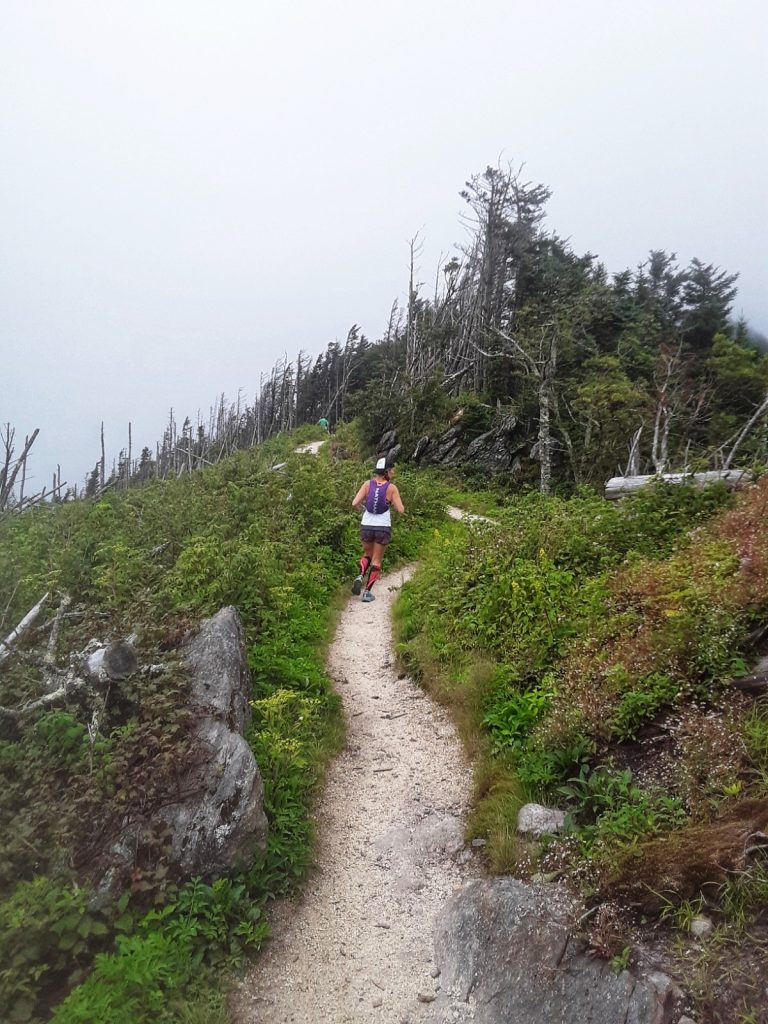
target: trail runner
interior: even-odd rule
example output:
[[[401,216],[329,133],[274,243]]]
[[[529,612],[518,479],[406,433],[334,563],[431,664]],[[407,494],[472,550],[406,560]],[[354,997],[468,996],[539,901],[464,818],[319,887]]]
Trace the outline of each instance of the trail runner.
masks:
[[[352,503],[354,510],[364,506],[360,530],[364,553],[359,563],[360,572],[352,584],[352,593],[356,595],[362,593],[362,601],[367,603],[375,600],[372,588],[381,572],[384,552],[392,537],[390,505],[401,514],[405,512],[398,489],[391,481],[394,474],[394,465],[388,465],[384,457],[377,461],[373,477],[361,486]]]

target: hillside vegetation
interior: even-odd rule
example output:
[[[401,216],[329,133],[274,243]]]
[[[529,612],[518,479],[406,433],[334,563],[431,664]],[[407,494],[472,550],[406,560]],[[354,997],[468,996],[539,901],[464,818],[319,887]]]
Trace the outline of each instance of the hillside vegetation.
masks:
[[[218,987],[224,970],[258,947],[266,933],[264,902],[295,887],[311,858],[310,799],[328,756],[337,748],[342,731],[337,699],[326,676],[323,655],[341,582],[351,576],[358,554],[356,518],[348,507],[364,470],[357,461],[331,463],[327,449],[317,458],[290,454],[298,442],[313,436],[311,431],[277,439],[179,481],[157,482],[93,500],[45,506],[0,522],[0,612],[5,633],[47,591],[68,593],[74,599],[59,642],[61,663],[93,637],[120,637],[136,631],[141,666],[169,660],[178,667],[158,677],[137,675],[109,691],[94,730],[93,709],[76,700],[18,719],[0,720],[0,1020],[35,1023],[52,1015],[57,1024],[135,1024],[175,1020],[210,1021],[223,1012]],[[184,677],[174,657],[183,636],[199,619],[230,603],[236,605],[243,619],[253,686],[253,717],[249,738],[263,777],[270,830],[266,854],[237,877],[182,882],[170,872],[162,833],[137,850],[129,888],[110,902],[93,901],[90,889],[93,852],[120,820],[145,814],[175,791],[189,752],[191,713],[184,700]],[[432,480],[405,477],[409,515],[397,532],[392,558],[413,558],[427,532],[443,517],[439,489]],[[41,680],[32,637],[2,666],[0,705],[13,708],[41,694]]]
[[[488,863],[496,872],[569,878],[598,909],[590,939],[597,950],[624,963],[638,934],[659,941],[653,921],[671,922],[683,930],[664,934],[669,958],[676,958],[675,934],[679,935],[680,970],[697,997],[703,1021],[764,1020],[765,953],[768,945],[768,864],[762,851],[768,830],[768,707],[730,684],[746,674],[768,632],[768,479],[734,496],[723,490],[655,487],[615,505],[585,493],[564,501],[532,493],[503,502],[492,513],[495,523],[445,527],[436,531],[422,570],[407,587],[399,608],[402,657],[458,716],[467,742],[477,755],[477,804],[470,833],[487,840]],[[566,832],[539,844],[524,841],[516,832],[517,810],[530,798],[568,808]],[[682,960],[692,916],[705,908],[718,925],[693,968]]]

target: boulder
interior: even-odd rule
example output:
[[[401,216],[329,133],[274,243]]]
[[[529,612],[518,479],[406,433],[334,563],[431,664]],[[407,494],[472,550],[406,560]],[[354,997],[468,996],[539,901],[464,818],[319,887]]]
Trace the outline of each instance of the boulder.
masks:
[[[466,462],[478,467],[486,468],[489,472],[500,473],[519,472],[520,464],[519,453],[522,447],[513,443],[508,433],[503,430],[491,430],[475,438],[469,445],[466,452]]]
[[[455,465],[463,461],[463,450],[460,439],[461,433],[460,424],[451,427],[438,438],[434,442],[422,456],[421,462],[426,465],[430,464],[441,465]]]
[[[435,937],[436,965],[441,973],[442,989],[438,999],[436,1022],[452,1018],[472,999],[474,1024],[670,1024],[674,1017],[678,991],[668,976],[658,973],[643,978],[625,970],[616,975],[608,963],[588,956],[584,942],[576,937],[574,923],[580,910],[557,886],[532,886],[511,878],[472,881],[450,899],[437,917]]]
[[[201,716],[194,728],[196,754],[185,774],[184,800],[163,807],[162,818],[170,826],[173,858],[185,876],[195,875],[212,876],[225,873],[249,862],[256,850],[266,845],[267,823],[263,805],[263,787],[259,770],[250,747],[242,734],[250,718],[250,679],[240,618],[235,607],[226,607],[202,623],[198,633],[182,647],[182,655],[190,677],[190,701]]]
[[[412,456],[413,462],[419,463],[429,447],[431,442],[429,436],[423,436],[418,442]]]
[[[192,731],[192,753],[182,770],[182,785],[174,784],[161,806],[149,807],[145,815],[126,821],[118,834],[112,836],[107,847],[95,852],[89,874],[94,883],[96,905],[100,905],[122,887],[144,851],[161,837],[170,850],[169,865],[172,876],[183,879],[199,875],[212,878],[249,864],[257,848],[265,848],[267,832],[261,776],[252,751],[243,734],[250,718],[250,674],[247,664],[242,627],[237,609],[229,606],[203,622],[196,634],[182,645],[181,654],[189,681],[189,702],[196,718]]]
[[[559,832],[564,826],[566,814],[561,810],[534,803],[529,803],[521,807],[518,813],[517,828],[518,832],[536,837]]]
[[[250,677],[245,650],[242,626],[237,608],[230,606],[221,609],[216,615],[202,622],[196,634],[186,640],[182,647],[182,656],[188,671],[190,703],[205,715],[227,723],[230,730],[242,733],[250,720]]]
[[[397,443],[397,431],[393,429],[385,432],[380,439],[377,448],[377,452],[385,452]]]
[[[387,464],[394,465],[398,460],[401,453],[402,447],[400,444],[396,444],[386,452],[386,456]]]

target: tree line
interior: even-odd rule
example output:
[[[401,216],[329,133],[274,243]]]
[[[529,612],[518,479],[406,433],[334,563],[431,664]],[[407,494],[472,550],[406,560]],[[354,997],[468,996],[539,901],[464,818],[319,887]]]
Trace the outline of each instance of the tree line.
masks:
[[[544,225],[549,188],[524,179],[521,169],[508,164],[487,168],[469,179],[460,194],[466,205],[461,220],[468,239],[437,266],[429,291],[419,280],[419,237],[411,239],[406,301],[393,303],[383,336],[372,342],[353,324],[344,342],[333,341],[315,360],[301,351],[293,361],[285,357],[260,379],[253,401],[219,399],[204,418],[178,420],[173,410],[157,444],[134,452],[129,425],[127,445],[107,468],[102,431],[100,456],[82,487],[63,488],[60,478],[41,496],[61,500],[185,474],[298,425],[327,419],[332,425],[358,414],[366,440],[373,448],[384,429],[397,429],[406,458],[422,434],[439,431],[458,408],[471,407],[475,433],[513,421],[524,458],[545,492],[556,482],[597,485],[613,473],[729,467],[734,458],[768,461],[768,358],[751,343],[746,323],[731,318],[737,275],[695,258],[682,267],[674,253],[654,249],[633,268],[610,274],[594,253],[576,254],[568,241]],[[25,507],[14,484],[29,455],[29,438],[16,461],[8,426],[5,438],[5,470],[0,475],[0,510]]]

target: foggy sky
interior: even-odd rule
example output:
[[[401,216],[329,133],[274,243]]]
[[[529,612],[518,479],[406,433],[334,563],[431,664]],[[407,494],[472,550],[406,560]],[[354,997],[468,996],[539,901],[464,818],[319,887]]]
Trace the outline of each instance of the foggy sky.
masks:
[[[371,339],[380,336],[393,299],[407,290],[407,240],[419,230],[425,241],[420,278],[431,289],[438,256],[462,238],[459,191],[468,177],[500,159],[526,163],[525,177],[553,188],[547,221],[580,252],[593,251],[612,273],[637,264],[652,247],[676,251],[684,264],[693,256],[741,274],[735,310],[768,334],[763,248],[766,217],[766,91],[763,66],[768,33],[768,6],[760,0],[538,0],[390,0],[386,3],[363,0],[218,0],[0,0],[0,418],[24,434],[41,427],[32,468],[36,490],[60,461],[63,478],[79,484],[98,457],[99,423],[106,423],[108,454],[117,455],[133,422],[134,450],[159,438],[170,406],[182,417],[207,408],[220,392],[251,398],[260,377],[282,354],[317,353],[356,322]]]

